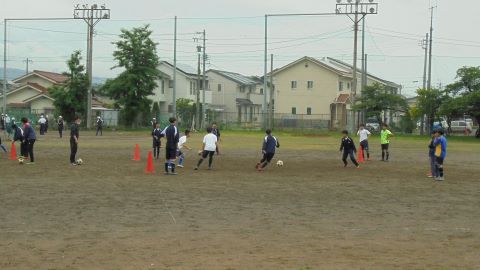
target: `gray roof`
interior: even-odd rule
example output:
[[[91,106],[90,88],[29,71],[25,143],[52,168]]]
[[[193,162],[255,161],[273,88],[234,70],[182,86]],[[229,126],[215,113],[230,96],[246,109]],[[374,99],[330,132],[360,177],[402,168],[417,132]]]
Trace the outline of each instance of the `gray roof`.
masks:
[[[253,78],[245,76],[241,74],[237,73],[224,71],[218,70],[208,70],[214,72],[223,76],[242,85],[255,85],[259,83],[258,81]]]

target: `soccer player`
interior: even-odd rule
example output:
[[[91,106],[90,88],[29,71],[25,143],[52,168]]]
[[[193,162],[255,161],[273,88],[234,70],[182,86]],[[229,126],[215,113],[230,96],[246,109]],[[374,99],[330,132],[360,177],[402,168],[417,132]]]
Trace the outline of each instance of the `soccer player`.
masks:
[[[202,148],[201,157],[197,164],[197,165],[194,170],[198,170],[199,167],[207,156],[209,157],[209,162],[208,169],[210,170],[212,169],[213,157],[215,153],[215,151],[218,151],[218,141],[217,136],[212,133],[213,130],[212,127],[207,127],[207,132],[208,134],[204,136],[203,141]]]
[[[360,144],[361,148],[360,151],[362,151],[362,155],[364,150],[365,150],[367,159],[368,160],[370,159],[369,148],[368,139],[371,134],[366,128],[365,130],[365,125],[363,124],[361,124],[357,133],[357,134],[359,137]]]
[[[347,158],[349,155],[352,162],[356,167],[356,168],[360,168],[358,162],[356,161],[354,153],[356,152],[356,148],[354,142],[348,135],[348,132],[349,131],[345,130],[341,132],[343,135],[340,148],[341,153],[343,150],[342,160],[344,164],[344,167],[347,167],[348,163],[347,162]]]
[[[46,120],[44,116],[42,114],[40,118],[38,121],[38,122],[40,125],[40,135],[44,135],[45,133],[46,124]]]
[[[61,116],[60,115],[57,121],[59,136],[61,138],[63,137],[64,123],[63,117]]]
[[[28,157],[28,144],[26,140],[25,141],[24,133],[23,129],[15,124],[12,127],[14,131],[13,142],[15,142],[19,141],[20,143],[20,156],[26,158]]]
[[[70,161],[71,165],[77,165],[75,157],[78,150],[79,134],[79,127],[81,123],[81,120],[79,116],[75,116],[74,121],[70,128]]]
[[[45,133],[48,133],[49,123],[49,118],[47,114],[45,117],[46,122],[45,123]]]
[[[434,144],[435,138],[435,130],[431,132],[431,137],[432,135],[430,142],[428,146],[429,150],[430,169],[430,171],[427,175],[428,178],[434,178],[438,177],[438,175],[436,175],[435,159],[436,161],[435,154],[435,148]]]
[[[435,139],[433,144],[435,148],[435,169],[436,171],[434,180],[441,181],[445,180],[444,177],[444,160],[446,156],[447,146],[447,139],[443,136],[445,132],[441,129],[435,131]]]
[[[266,132],[267,135],[265,136],[262,147],[263,158],[256,165],[256,169],[259,171],[263,171],[264,168],[270,163],[273,158],[275,154],[275,150],[280,147],[280,145],[276,137],[273,136],[270,129],[267,129]]]
[[[389,148],[390,138],[394,136],[394,135],[389,129],[388,131],[388,126],[385,122],[382,126],[381,137],[381,141],[382,157],[382,161],[388,162],[389,158]]]
[[[184,168],[184,162],[185,156],[182,150],[184,148],[188,150],[191,150],[191,148],[186,144],[187,140],[190,136],[190,130],[186,129],[184,133],[184,136],[183,136],[179,138],[178,147],[178,155],[179,159],[178,163],[178,167],[183,168]]]
[[[0,148],[5,152],[3,153],[7,153],[8,152],[5,146],[2,144],[1,135],[0,136]]]
[[[158,160],[159,158],[160,149],[161,143],[161,137],[163,137],[162,132],[159,127],[159,125],[157,122],[155,129],[152,131],[153,147],[154,158]]]
[[[176,118],[172,116],[169,120],[170,125],[162,131],[162,135],[166,136],[166,150],[165,175],[178,175],[175,171],[175,163],[178,146],[179,138],[179,134],[178,129],[176,126]],[[168,172],[170,168],[171,172]]]
[[[96,135],[97,137],[100,132],[100,136],[103,136],[103,121],[100,116],[97,116],[96,125]]]
[[[23,124],[24,138],[27,144],[26,149],[30,158],[30,162],[26,164],[35,164],[34,154],[33,150],[34,148],[34,144],[36,140],[36,134],[34,128],[30,125],[29,120],[25,117],[24,116],[21,120]]]
[[[155,129],[158,122],[155,117],[150,121],[152,128],[153,129]]]
[[[219,128],[217,126],[216,122],[213,122],[212,125],[212,132],[217,138],[217,142],[220,142],[220,136],[221,136]],[[217,155],[221,154],[220,153],[218,147],[216,149]]]

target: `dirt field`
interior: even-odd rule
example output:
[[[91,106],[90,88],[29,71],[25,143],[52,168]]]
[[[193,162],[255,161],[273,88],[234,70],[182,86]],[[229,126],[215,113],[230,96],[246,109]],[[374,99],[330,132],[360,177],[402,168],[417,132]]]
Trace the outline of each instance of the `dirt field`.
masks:
[[[480,269],[480,141],[450,140],[446,168],[446,182],[438,183],[424,177],[428,169],[426,140],[399,137],[391,142],[391,163],[379,162],[379,138],[371,138],[371,144],[374,160],[363,165],[361,171],[351,167],[344,169],[339,158],[339,138],[327,136],[295,136],[280,134],[281,147],[276,157],[286,162],[283,168],[272,166],[262,173],[256,172],[253,167],[260,156],[261,133],[222,133],[222,155],[215,157],[214,171],[207,171],[205,166],[199,171],[193,170],[201,135],[194,135],[189,142],[196,150],[188,153],[185,168],[176,176],[162,176],[163,162],[155,162],[157,175],[145,175],[146,152],[151,144],[149,137],[140,137],[140,133],[105,133],[103,137],[96,137],[91,133],[81,133],[79,155],[86,163],[82,166],[70,166],[68,160],[68,138],[60,139],[51,131],[47,137],[42,137],[36,144],[37,165],[20,165],[2,156],[0,160],[0,269],[280,269]],[[142,162],[131,161],[135,142],[142,147]]]

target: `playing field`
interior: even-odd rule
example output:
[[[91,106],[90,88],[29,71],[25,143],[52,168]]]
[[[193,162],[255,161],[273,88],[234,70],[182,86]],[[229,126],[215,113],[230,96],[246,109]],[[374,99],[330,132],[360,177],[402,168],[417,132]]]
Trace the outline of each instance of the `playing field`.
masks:
[[[207,171],[205,164],[200,171],[193,171],[202,134],[194,134],[188,142],[196,149],[187,154],[186,168],[180,170],[178,176],[163,176],[163,161],[155,161],[156,175],[145,175],[146,155],[151,145],[150,138],[141,133],[105,132],[103,137],[96,137],[91,133],[81,132],[78,156],[84,160],[84,166],[70,166],[68,160],[68,138],[60,139],[52,131],[36,143],[36,165],[20,165],[2,156],[0,160],[0,269],[284,269],[480,269],[480,141],[450,139],[446,167],[446,182],[438,183],[424,177],[428,169],[426,140],[415,138],[395,138],[391,146],[391,163],[379,162],[379,138],[371,138],[373,160],[362,165],[362,169],[343,168],[338,150],[340,138],[330,136],[298,136],[277,133],[282,146],[275,157],[284,161],[285,167],[272,166],[260,173],[253,169],[260,156],[262,133],[222,133],[221,156],[215,156],[214,171]],[[135,143],[140,143],[142,162],[131,161]]]

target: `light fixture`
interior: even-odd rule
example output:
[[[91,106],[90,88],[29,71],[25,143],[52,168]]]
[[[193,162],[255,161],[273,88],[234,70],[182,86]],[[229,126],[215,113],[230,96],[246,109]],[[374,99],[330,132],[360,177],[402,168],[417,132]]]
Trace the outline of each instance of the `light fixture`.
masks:
[[[369,12],[370,10],[370,13],[374,14],[372,13],[375,13],[375,8],[371,7],[373,8],[370,8]]]
[[[340,0],[335,1],[339,4],[343,1],[341,0]]]
[[[352,0],[347,0],[348,3],[352,3]]]
[[[93,4],[92,7],[92,9],[97,9],[98,5],[97,7],[97,4]]]
[[[102,4],[101,7],[102,9],[106,9],[106,5],[104,4]]]

